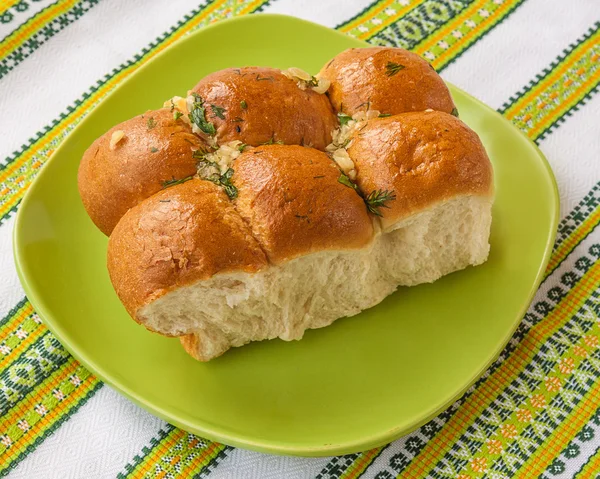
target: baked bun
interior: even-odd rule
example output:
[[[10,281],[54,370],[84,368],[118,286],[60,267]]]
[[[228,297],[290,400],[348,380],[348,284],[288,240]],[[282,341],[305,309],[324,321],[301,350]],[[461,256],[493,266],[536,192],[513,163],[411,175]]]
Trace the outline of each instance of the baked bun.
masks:
[[[373,238],[373,226],[362,198],[354,190],[338,182],[340,172],[336,165],[325,153],[308,147],[273,145],[256,148],[242,154],[235,162],[235,171],[232,180],[238,189],[238,195],[235,204],[237,210],[250,226],[252,231],[273,264],[278,264],[300,256],[320,251],[357,249],[366,246]]]
[[[129,208],[162,189],[166,181],[183,178],[196,174],[196,160],[192,155],[193,151],[205,148],[205,142],[192,133],[190,126],[181,119],[175,120],[172,112],[167,109],[160,109],[139,115],[116,126],[94,141],[84,154],[78,170],[78,185],[81,198],[88,215],[100,230],[106,235],[110,235],[116,224]]]
[[[151,330],[170,336],[176,336],[193,331],[193,317],[186,323],[174,324],[168,318],[177,311],[161,311],[156,318],[146,312],[147,306],[169,292],[197,281],[207,280],[215,275],[233,271],[253,273],[268,265],[265,256],[245,223],[235,209],[222,189],[209,181],[193,179],[167,188],[143,201],[125,214],[110,236],[108,244],[108,271],[118,296],[131,316]]]
[[[384,114],[393,114],[430,109],[451,113],[455,107],[448,88],[430,64],[414,53],[399,48],[381,47],[355,48],[346,50],[339,54],[323,67],[319,76],[331,82],[328,92],[329,97],[336,111],[352,115],[362,110],[377,110]]]
[[[207,120],[213,123],[217,131],[216,140],[220,144],[236,140],[240,140],[247,145],[256,146],[269,143],[278,143],[309,146],[322,150],[331,142],[331,133],[338,123],[326,95],[317,93],[310,88],[300,89],[296,81],[287,77],[279,69],[259,67],[245,67],[239,69],[231,68],[212,73],[201,80],[192,90],[202,98],[207,107]],[[212,105],[217,107],[216,113]]]
[[[486,152],[477,134],[456,117],[438,111],[429,111],[402,114],[384,118],[371,119],[352,138],[347,151],[354,164],[357,184],[366,195],[377,190],[395,191],[395,199],[381,209],[381,220],[384,230],[390,229],[399,221],[449,199],[461,196],[474,196],[491,197],[493,193],[492,167]]]

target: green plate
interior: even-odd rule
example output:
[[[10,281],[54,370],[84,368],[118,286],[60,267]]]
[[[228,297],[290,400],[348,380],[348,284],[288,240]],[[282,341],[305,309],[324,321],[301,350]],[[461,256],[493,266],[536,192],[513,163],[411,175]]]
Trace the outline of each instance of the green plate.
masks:
[[[328,328],[308,332],[302,341],[288,343],[277,339],[234,349],[210,363],[198,363],[184,353],[177,340],[154,335],[130,319],[113,291],[105,268],[106,240],[88,218],[78,197],[76,176],[79,160],[89,144],[113,125],[148,109],[160,107],[164,99],[187,92],[205,74],[230,66],[263,65],[285,68],[293,65],[314,73],[330,58],[345,48],[365,46],[362,42],[316,24],[280,15],[254,15],[217,23],[183,39],[133,74],[87,116],[62,144],[38,176],[22,202],[15,226],[15,254],[18,272],[29,299],[45,323],[73,355],[100,378],[149,411],[186,430],[223,443],[270,453],[317,456],[351,453],[382,445],[420,426],[452,403],[482,374],[506,344],[526,310],[540,282],[552,248],[558,217],[558,195],[552,172],[540,151],[499,114],[456,88],[451,89],[462,119],[480,134],[494,165],[497,194],[494,204],[490,260],[482,266],[455,273],[429,285],[400,289],[379,305],[352,318],[341,319]]]

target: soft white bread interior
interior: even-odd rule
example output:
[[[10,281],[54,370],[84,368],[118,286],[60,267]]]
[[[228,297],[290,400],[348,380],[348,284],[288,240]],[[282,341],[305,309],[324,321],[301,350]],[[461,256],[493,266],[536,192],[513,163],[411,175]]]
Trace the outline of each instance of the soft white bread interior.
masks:
[[[193,318],[194,333],[180,338],[185,350],[198,360],[206,361],[220,355],[230,348],[265,339],[299,340],[306,330],[328,326],[338,318],[354,315],[379,303],[400,285],[410,286],[437,280],[443,275],[486,261],[489,249],[488,239],[491,219],[491,201],[487,198],[465,196],[445,202],[403,221],[391,232],[377,235],[372,245],[362,250],[347,252],[341,251],[313,253],[261,271],[255,274],[239,273],[224,274],[175,290],[146,306],[143,313],[147,318],[169,316],[182,328]]]

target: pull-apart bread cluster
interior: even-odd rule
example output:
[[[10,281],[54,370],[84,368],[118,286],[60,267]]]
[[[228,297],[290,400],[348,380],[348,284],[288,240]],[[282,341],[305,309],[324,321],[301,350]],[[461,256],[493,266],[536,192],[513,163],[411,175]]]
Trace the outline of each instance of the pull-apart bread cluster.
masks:
[[[459,119],[448,88],[430,65],[415,54],[396,48],[347,49],[329,62],[316,77],[294,67],[284,71],[258,67],[230,68],[206,76],[184,97],[173,97],[160,110],[150,111],[115,126],[89,146],[80,164],[78,182],[82,201],[91,219],[108,238],[108,268],[115,290],[132,318],[151,330],[167,336],[178,336],[187,353],[204,362],[218,356],[231,347],[270,338],[300,339],[306,329],[325,327],[340,317],[351,316],[382,301],[399,286],[431,282],[451,272],[484,262],[488,257],[493,187],[492,167],[478,136]]]

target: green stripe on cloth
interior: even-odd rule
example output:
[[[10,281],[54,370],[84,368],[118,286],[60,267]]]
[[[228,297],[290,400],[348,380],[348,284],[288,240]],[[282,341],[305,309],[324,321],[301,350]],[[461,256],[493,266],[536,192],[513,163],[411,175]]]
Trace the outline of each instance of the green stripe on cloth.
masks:
[[[589,447],[588,443],[598,439],[595,435],[594,431],[590,423],[586,423],[577,433],[574,439],[570,441],[566,448],[561,451],[560,455],[555,458],[540,477],[540,479],[555,476],[564,473],[567,467],[566,464],[572,463],[576,461],[579,463],[582,450]],[[597,409],[591,419],[595,426],[600,426],[600,409]],[[573,470],[573,467],[569,467],[569,470]],[[588,460],[594,455],[592,454]]]
[[[409,49],[420,55],[432,63],[435,68],[440,71],[453,62],[490,31],[504,20],[522,4],[525,0],[498,0],[470,1],[430,0],[408,15],[400,22],[387,28],[372,39],[371,43],[386,46],[398,46]]]
[[[23,12],[29,9],[30,5],[30,1],[22,0],[4,0],[0,9],[0,23],[5,24],[10,23],[15,18],[15,14]]]
[[[25,23],[13,31],[7,38],[2,40],[2,46],[0,50],[0,80],[45,43],[65,28],[79,19],[93,7],[98,4],[100,0],[80,0],[75,2],[71,1],[59,1],[39,12]]]
[[[573,479],[598,479],[600,476],[600,445],[582,466],[578,472],[574,475]]]
[[[569,115],[583,104],[597,89],[600,82],[600,22],[596,22],[582,38],[572,45],[533,81],[500,109],[503,114],[535,141],[539,141]]]
[[[153,479],[158,479],[169,475],[183,477],[201,477],[209,472],[224,458],[231,447],[208,441],[170,425],[168,425],[157,434],[157,436],[150,441],[150,445],[143,448],[141,455],[136,455],[130,463],[125,466],[123,471],[117,475],[119,479],[132,479],[136,478]]]
[[[36,173],[66,136],[87,113],[121,81],[132,73],[141,65],[181,37],[216,20],[229,17],[235,14],[245,14],[259,11],[270,2],[266,0],[250,0],[243,2],[232,0],[212,0],[190,14],[176,26],[153,42],[139,54],[107,75],[71,106],[41,132],[39,132],[24,145],[0,166],[0,225],[13,213]]]

